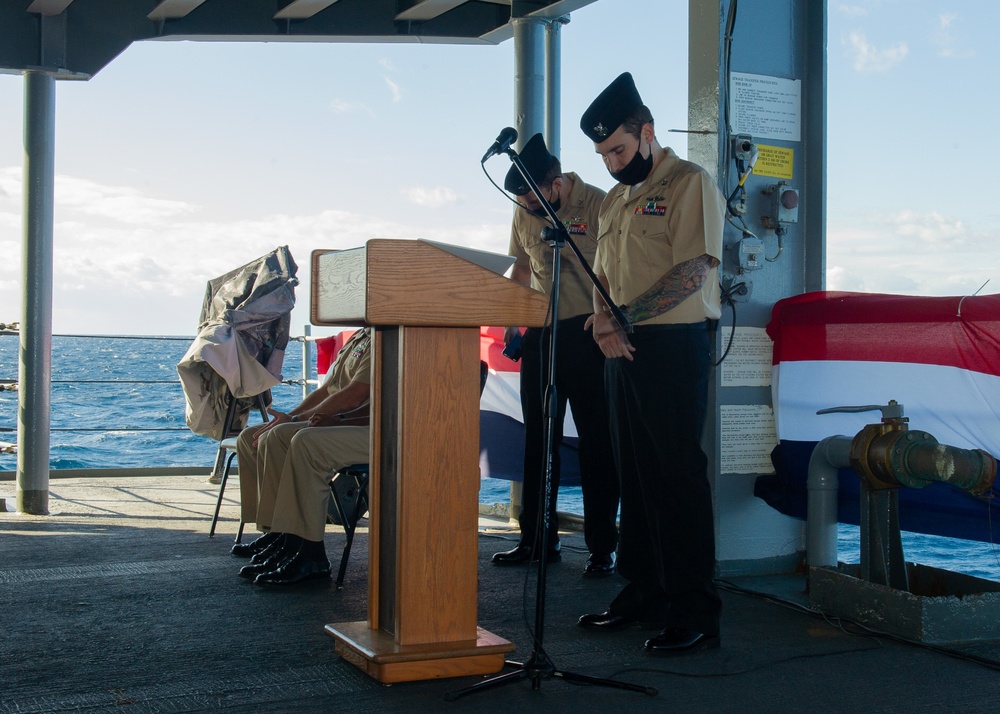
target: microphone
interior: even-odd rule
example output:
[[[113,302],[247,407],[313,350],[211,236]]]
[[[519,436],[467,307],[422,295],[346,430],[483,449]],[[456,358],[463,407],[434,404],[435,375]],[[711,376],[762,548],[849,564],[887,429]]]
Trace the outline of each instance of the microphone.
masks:
[[[484,155],[480,162],[483,163],[493,156],[506,152],[517,139],[518,135],[516,129],[509,127],[502,129],[496,140]]]

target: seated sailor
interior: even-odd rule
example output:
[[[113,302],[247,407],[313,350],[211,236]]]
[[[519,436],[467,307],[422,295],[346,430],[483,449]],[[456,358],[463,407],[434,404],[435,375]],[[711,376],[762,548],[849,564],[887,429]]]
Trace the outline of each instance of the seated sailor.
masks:
[[[245,522],[255,522],[262,535],[249,543],[234,545],[232,555],[251,558],[251,563],[241,569],[240,575],[262,585],[290,585],[330,576],[331,568],[323,544],[332,476],[339,470],[352,464],[369,462],[370,350],[370,328],[364,328],[354,333],[341,350],[326,380],[321,387],[305,397],[300,404],[287,412],[269,409],[272,421],[245,429],[238,438],[242,514]]]

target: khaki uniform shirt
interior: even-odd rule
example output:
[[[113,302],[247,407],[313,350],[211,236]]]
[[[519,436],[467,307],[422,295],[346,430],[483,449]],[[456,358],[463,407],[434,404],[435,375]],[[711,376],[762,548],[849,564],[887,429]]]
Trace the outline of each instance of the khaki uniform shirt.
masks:
[[[601,208],[595,272],[608,280],[612,299],[619,305],[628,304],[658,282],[662,276],[677,265],[703,255],[713,256],[721,263],[725,204],[723,196],[709,175],[698,165],[681,159],[667,147],[667,154],[642,184],[635,187],[618,184],[608,194]],[[710,270],[702,288],[672,309],[637,324],[691,324],[721,317],[718,267]]]
[[[508,253],[516,258],[515,265],[527,265],[531,272],[531,288],[548,294],[552,283],[552,247],[541,238],[542,229],[549,225],[547,221],[534,215],[522,207],[515,208]],[[576,173],[568,172],[563,177],[571,183],[568,200],[564,200],[556,216],[565,224],[572,239],[589,263],[593,265],[597,244],[597,233],[600,207],[605,195],[602,190],[583,182]],[[561,264],[559,314],[561,320],[593,312],[592,283],[572,248],[567,245],[561,251]]]
[[[352,335],[338,354],[330,373],[324,385],[330,395],[346,388],[350,383],[357,382],[370,384],[371,378],[371,331],[366,329],[360,329]]]

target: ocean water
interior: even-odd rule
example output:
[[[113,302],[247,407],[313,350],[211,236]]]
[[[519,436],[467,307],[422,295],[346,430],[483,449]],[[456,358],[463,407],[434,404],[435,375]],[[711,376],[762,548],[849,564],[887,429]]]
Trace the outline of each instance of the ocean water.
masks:
[[[52,469],[176,466],[210,467],[216,456],[217,442],[191,433],[184,423],[184,398],[175,368],[193,338],[53,337],[50,464]],[[925,565],[1000,581],[1000,545],[903,532],[905,558]],[[16,443],[17,392],[0,391],[0,443]],[[0,380],[17,380],[18,337],[0,334]],[[859,528],[842,524],[839,529],[838,548],[840,561],[859,563]],[[480,493],[481,503],[507,502],[509,495],[509,481],[483,478]],[[286,380],[302,378],[302,342],[291,342],[286,353],[283,375]],[[276,408],[290,408],[302,398],[301,385],[280,384],[271,391]],[[579,487],[566,487],[559,489],[558,510],[582,514],[582,497]],[[16,456],[0,452],[0,471],[16,471]],[[309,379],[316,379],[314,362]]]
[[[53,338],[52,365],[50,465],[52,469],[185,466],[210,467],[217,453],[217,441],[190,433],[184,419],[185,400],[175,368],[191,344],[192,337],[122,338],[57,336]],[[16,443],[17,392],[0,390],[0,443]],[[0,380],[15,380],[18,376],[18,338],[14,335],[0,335]],[[480,498],[483,503],[506,502],[509,498],[509,481],[483,478]],[[282,375],[287,380],[302,379],[302,342],[289,342]],[[272,391],[275,408],[290,408],[302,399],[302,387],[297,384],[279,384]],[[579,487],[561,489],[559,509],[581,514],[582,498]],[[16,470],[16,455],[0,452],[0,471]],[[317,379],[313,360],[308,378]],[[259,420],[254,412],[251,423]]]

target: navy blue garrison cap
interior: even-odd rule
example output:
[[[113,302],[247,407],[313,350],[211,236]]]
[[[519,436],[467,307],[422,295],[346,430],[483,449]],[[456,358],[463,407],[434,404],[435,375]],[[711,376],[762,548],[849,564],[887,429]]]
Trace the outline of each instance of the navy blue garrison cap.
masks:
[[[628,71],[619,76],[599,94],[584,113],[580,123],[582,131],[595,143],[600,143],[606,139],[643,103],[634,83],[632,76]]]
[[[541,184],[557,158],[548,152],[541,133],[536,133],[527,142],[518,155],[525,168],[537,185]],[[511,165],[503,183],[506,190],[517,196],[521,196],[529,193],[530,188],[515,165]]]

